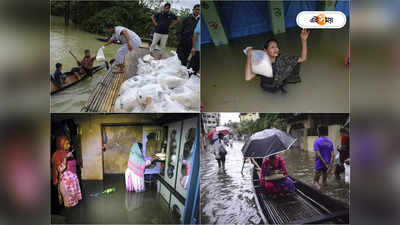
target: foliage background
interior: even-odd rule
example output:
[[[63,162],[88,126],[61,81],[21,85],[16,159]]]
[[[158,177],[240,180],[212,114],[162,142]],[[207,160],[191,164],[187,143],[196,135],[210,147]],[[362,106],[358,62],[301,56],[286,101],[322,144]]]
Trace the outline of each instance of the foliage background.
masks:
[[[51,1],[51,15],[65,17],[67,13],[73,24],[81,29],[89,32],[98,34],[100,36],[108,36],[104,27],[105,22],[112,21],[114,24],[126,27],[132,30],[142,38],[146,39],[150,38],[150,34],[154,28],[152,23],[151,16],[160,11],[165,3],[161,0],[143,0],[139,1],[59,1]],[[176,26],[170,29],[170,31],[167,46],[172,47],[176,47],[177,45],[176,28],[181,25],[181,21]],[[171,8],[171,12],[177,15],[180,21],[191,13],[191,8],[176,10],[178,9]],[[173,4],[179,1],[167,1]]]

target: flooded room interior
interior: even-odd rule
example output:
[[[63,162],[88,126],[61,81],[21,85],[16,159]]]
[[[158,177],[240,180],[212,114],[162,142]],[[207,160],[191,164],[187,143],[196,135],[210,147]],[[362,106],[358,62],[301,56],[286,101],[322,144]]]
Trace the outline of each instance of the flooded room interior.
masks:
[[[79,188],[75,186],[80,196],[72,207],[64,207],[59,197],[58,185],[54,185],[54,178],[63,181],[62,176],[52,177],[51,198],[51,215],[52,223],[66,223],[70,224],[85,223],[108,224],[169,224],[192,223],[197,220],[198,199],[197,197],[199,181],[198,120],[198,114],[52,114],[51,133],[51,154],[53,163],[56,154],[59,150],[59,139],[70,141],[66,151],[73,153],[67,161],[67,171],[72,167],[76,175]],[[141,190],[137,190],[135,184],[138,180],[133,179],[134,191],[128,189],[128,171],[132,164],[139,160],[131,157],[136,146],[140,146],[141,153],[146,161],[146,166],[143,173],[144,183]],[[64,196],[64,206],[68,198]],[[52,173],[55,166],[52,162]],[[133,170],[139,165],[135,163]]]

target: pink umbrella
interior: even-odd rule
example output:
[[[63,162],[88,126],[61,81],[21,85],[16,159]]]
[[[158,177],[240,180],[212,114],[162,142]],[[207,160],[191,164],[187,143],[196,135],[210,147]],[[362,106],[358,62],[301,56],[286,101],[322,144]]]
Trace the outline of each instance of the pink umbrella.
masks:
[[[208,137],[211,140],[216,139],[218,134],[221,133],[225,136],[226,135],[232,132],[232,129],[228,127],[224,126],[219,126],[215,128],[214,128],[209,132]]]

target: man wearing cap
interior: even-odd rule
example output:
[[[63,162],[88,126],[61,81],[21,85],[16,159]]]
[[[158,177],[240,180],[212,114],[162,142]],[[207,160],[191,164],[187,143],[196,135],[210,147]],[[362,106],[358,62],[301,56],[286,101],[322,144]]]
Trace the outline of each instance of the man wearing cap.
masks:
[[[128,53],[130,51],[139,49],[139,48],[141,44],[141,40],[139,36],[134,32],[127,28],[120,26],[116,26],[112,23],[107,23],[106,26],[107,30],[112,36],[108,42],[103,46],[106,46],[112,44],[113,42],[118,40],[120,41],[122,45],[119,49],[117,53],[116,62],[119,67],[119,71],[117,72],[123,73],[124,71],[124,61],[125,57]]]

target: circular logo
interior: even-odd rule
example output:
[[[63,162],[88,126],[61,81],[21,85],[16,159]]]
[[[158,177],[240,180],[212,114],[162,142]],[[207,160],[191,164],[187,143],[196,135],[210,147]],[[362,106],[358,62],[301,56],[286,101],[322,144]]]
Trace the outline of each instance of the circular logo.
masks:
[[[320,25],[325,25],[326,23],[326,18],[324,14],[319,14],[317,17],[317,23]]]

